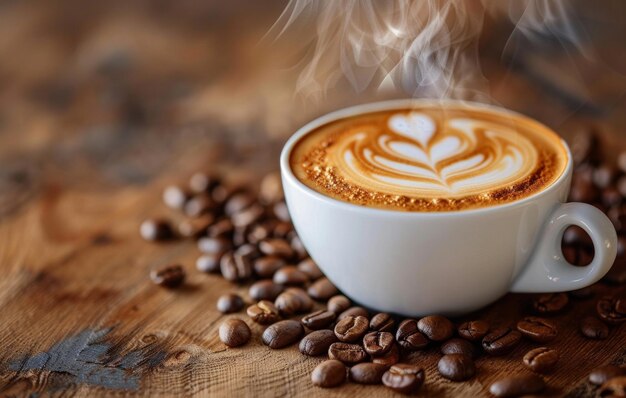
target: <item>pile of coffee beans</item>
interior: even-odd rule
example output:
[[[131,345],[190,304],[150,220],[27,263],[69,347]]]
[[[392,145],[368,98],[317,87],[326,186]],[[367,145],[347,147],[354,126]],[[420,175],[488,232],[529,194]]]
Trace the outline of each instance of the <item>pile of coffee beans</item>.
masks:
[[[291,223],[283,195],[279,174],[270,174],[264,178],[257,193],[247,186],[233,186],[224,183],[215,175],[196,173],[186,186],[172,186],[164,189],[163,200],[166,205],[187,215],[185,221],[177,225],[161,219],[146,220],[140,227],[141,236],[148,241],[195,239],[200,254],[195,267],[201,272],[219,274],[232,283],[249,285],[248,300],[232,292],[222,295],[216,304],[219,311],[227,315],[244,309],[249,320],[265,327],[261,336],[254,336],[245,322],[239,318],[227,318],[219,328],[219,337],[229,348],[245,345],[253,336],[273,350],[297,344],[301,353],[306,356],[328,358],[315,367],[311,375],[312,384],[325,388],[336,387],[347,381],[362,384],[382,384],[398,392],[408,394],[415,392],[427,381],[426,364],[415,363],[410,353],[438,345],[441,355],[437,367],[440,376],[453,382],[471,380],[478,371],[474,360],[481,356],[506,356],[524,340],[536,345],[521,359],[529,372],[509,376],[492,384],[488,390],[495,396],[504,397],[541,393],[547,386],[541,375],[552,372],[559,363],[561,353],[548,345],[559,336],[559,327],[549,316],[567,311],[571,299],[584,300],[594,297],[594,286],[573,292],[536,295],[528,305],[529,315],[510,325],[492,325],[479,319],[457,323],[435,314],[418,319],[402,319],[386,313],[374,313],[355,305],[338,291],[308,256]],[[607,212],[620,234],[618,258],[614,267],[602,282],[617,287],[615,295],[597,298],[596,312],[580,320],[580,335],[590,339],[607,339],[611,333],[611,328],[626,321],[626,297],[618,285],[626,283],[626,151],[615,166],[600,162],[594,135],[576,137],[572,149],[578,165],[575,170],[571,199],[590,203]],[[574,265],[588,264],[593,256],[593,247],[588,236],[581,229],[569,228],[563,239],[564,256]],[[592,371],[589,380],[603,394],[618,394],[626,388],[626,369],[615,366],[606,366]],[[185,274],[181,266],[176,264],[153,270],[150,277],[158,285],[174,288],[184,283]]]

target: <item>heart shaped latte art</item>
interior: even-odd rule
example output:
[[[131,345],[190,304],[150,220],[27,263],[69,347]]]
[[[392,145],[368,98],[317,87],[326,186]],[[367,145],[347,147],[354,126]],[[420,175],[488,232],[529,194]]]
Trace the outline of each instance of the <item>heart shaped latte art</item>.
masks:
[[[536,146],[526,137],[508,126],[488,121],[459,117],[436,120],[427,114],[414,111],[392,115],[388,118],[386,127],[370,126],[355,129],[339,141],[331,162],[350,180],[361,186],[388,194],[416,195],[434,198],[451,198],[482,194],[513,184],[531,174],[538,164],[539,154]]]

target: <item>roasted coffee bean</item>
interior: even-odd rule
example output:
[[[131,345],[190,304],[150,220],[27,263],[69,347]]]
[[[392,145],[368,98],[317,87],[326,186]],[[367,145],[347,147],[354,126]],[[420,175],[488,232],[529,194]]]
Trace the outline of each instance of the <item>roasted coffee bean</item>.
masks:
[[[530,316],[532,317],[525,317],[517,323],[517,329],[523,335],[533,341],[541,343],[545,343],[553,340],[557,336],[558,330],[554,323],[546,319]]]
[[[198,240],[197,245],[199,250],[204,253],[220,254],[228,250],[232,247],[231,241],[225,238],[219,238],[203,237]]]
[[[225,294],[219,297],[216,306],[218,310],[222,313],[231,313],[240,311],[244,306],[244,302],[242,298],[238,295],[233,293],[228,293],[230,294]]]
[[[457,330],[459,335],[463,338],[470,341],[480,341],[488,333],[489,329],[489,325],[486,321],[480,320],[472,321],[465,322],[460,325]]]
[[[524,375],[519,375],[506,377],[495,382],[490,387],[489,392],[498,397],[516,397],[529,394],[535,394],[541,392],[545,387],[545,381],[540,377],[533,374],[526,374]]]
[[[266,328],[262,335],[262,339],[263,343],[273,349],[279,349],[290,345],[299,340],[304,333],[304,330],[300,322],[293,320],[284,320],[275,323]]]
[[[618,255],[616,262],[613,266],[608,272],[602,279],[602,281],[612,285],[621,285],[626,283],[626,263],[624,260],[626,259],[626,255]]]
[[[621,376],[619,377],[611,378],[603,384],[598,392],[598,397],[626,397],[626,376]]]
[[[614,180],[617,174],[617,170],[613,166],[609,164],[602,164],[593,170],[592,180],[596,187],[603,189],[607,188]]]
[[[362,316],[349,316],[337,322],[334,329],[336,335],[339,340],[343,342],[354,342],[360,340],[368,330],[369,326],[369,322],[368,319]]]
[[[188,216],[193,218],[202,216],[211,212],[218,206],[209,195],[203,194],[199,194],[188,199],[184,205],[184,213]]]
[[[290,258],[293,256],[294,252],[289,243],[282,239],[267,239],[259,242],[259,248],[261,252],[267,255],[273,255],[278,256],[284,258]]]
[[[397,392],[405,394],[411,394],[418,390],[422,385],[424,383],[425,375],[424,369],[416,365],[402,364],[396,364],[384,373],[382,379],[383,384],[388,387]]]
[[[207,236],[213,238],[227,238],[231,236],[234,230],[234,227],[230,219],[221,219],[210,226],[207,231]]]
[[[207,235],[208,227],[214,222],[215,218],[212,214],[208,214],[201,217],[192,219],[188,219],[181,221],[178,225],[178,232],[180,236],[187,238],[199,239]]]
[[[281,178],[280,173],[274,172],[266,175],[261,181],[259,192],[259,198],[262,203],[266,204],[270,204],[278,202],[284,200],[284,195],[282,187]]]
[[[299,350],[302,354],[310,356],[318,356],[327,354],[329,349],[330,345],[338,341],[333,331],[326,329],[314,331],[305,336],[300,342],[299,346]]]
[[[220,180],[218,176],[207,173],[199,172],[195,172],[191,177],[189,181],[189,187],[193,193],[208,193],[220,183]]]
[[[245,263],[236,262],[233,252],[227,252],[221,257],[220,264],[220,269],[223,277],[227,280],[233,282],[240,282],[245,280],[249,278],[252,274],[252,269]]]
[[[593,369],[589,375],[589,382],[595,385],[601,385],[613,378],[621,376],[626,375],[626,369],[618,366],[610,364]]]
[[[275,203],[273,207],[272,206],[272,210],[274,214],[279,220],[284,221],[291,221],[290,215],[287,206],[285,202],[281,201],[282,202]]]
[[[598,199],[600,191],[593,183],[591,180],[584,176],[580,176],[580,172],[573,177],[569,198],[570,201],[590,203],[594,202]]]
[[[245,187],[240,186],[221,184],[216,186],[212,189],[210,191],[211,198],[217,203],[222,204],[226,202],[229,198],[238,193],[245,191]]]
[[[593,296],[594,292],[593,286],[588,286],[586,287],[568,292],[569,296],[573,298],[582,300],[590,298]]]
[[[265,300],[274,301],[278,296],[284,290],[283,286],[275,283],[269,279],[264,280],[260,280],[254,283],[250,286],[248,291],[250,298],[256,301]]]
[[[553,371],[559,359],[559,354],[556,349],[545,347],[540,347],[531,350],[524,355],[523,359],[523,363],[533,371],[539,373],[548,373]]]
[[[279,269],[274,273],[273,278],[274,282],[279,284],[286,285],[295,285],[300,286],[306,284],[309,280],[307,275],[299,270],[296,266],[290,266],[285,266]]]
[[[237,347],[246,344],[250,340],[251,334],[250,328],[248,326],[244,321],[236,318],[229,318],[220,325],[219,332],[220,340],[226,345],[230,347]]]
[[[372,362],[378,364],[385,366],[387,368],[399,362],[400,358],[400,351],[397,344],[393,344],[390,350],[386,354],[379,356],[372,357]]]
[[[299,259],[303,259],[309,256],[305,248],[300,239],[297,235],[293,235],[289,240],[289,242],[295,253],[297,258]]]
[[[143,239],[147,241],[165,241],[174,238],[174,233],[171,226],[167,221],[159,219],[149,219],[141,223],[140,229],[140,234]]]
[[[383,365],[374,363],[367,362],[357,364],[351,367],[349,371],[350,379],[356,383],[372,385],[381,383],[383,374],[386,372],[387,368]]]
[[[532,304],[535,311],[539,313],[546,314],[550,314],[559,312],[565,308],[569,301],[567,294],[563,293],[549,293],[547,294],[542,294],[535,297]]]
[[[445,378],[454,381],[464,381],[472,378],[475,374],[475,366],[472,358],[467,355],[456,353],[444,355],[438,362],[438,372]]]
[[[246,234],[246,238],[248,242],[253,244],[257,244],[261,241],[271,236],[272,232],[273,225],[268,222],[264,222],[266,223],[259,224],[252,226],[250,230]]]
[[[337,316],[334,312],[326,310],[319,310],[314,312],[303,317],[301,321],[303,325],[312,330],[317,330],[326,328],[330,326]]]
[[[604,297],[597,302],[596,310],[600,318],[607,323],[615,325],[626,322],[626,296],[622,297],[619,296],[615,297]]]
[[[357,316],[362,316],[367,318],[370,316],[369,315],[366,309],[362,307],[358,306],[353,306],[340,313],[337,318],[338,322],[348,317],[352,316],[356,317]]]
[[[278,221],[274,227],[272,233],[273,238],[286,239],[293,230],[293,226],[292,222]]]
[[[216,273],[220,272],[220,264],[221,254],[217,253],[211,254],[204,254],[199,257],[196,261],[196,266],[197,270],[202,272],[209,273]]]
[[[477,356],[478,352],[477,348],[470,342],[464,339],[460,338],[453,338],[443,343],[440,348],[441,353],[445,355],[450,354],[463,354],[471,358],[475,358]]]
[[[275,304],[281,313],[287,316],[293,315],[299,313],[309,312],[312,308],[314,304],[312,300],[302,289],[296,288],[288,288],[275,299]]]
[[[231,217],[232,222],[235,227],[247,227],[253,224],[258,221],[263,217],[265,212],[263,207],[257,204],[253,204],[246,209],[240,212],[233,214]]]
[[[298,263],[297,267],[301,271],[308,275],[311,280],[315,280],[320,278],[324,276],[319,268],[314,261],[310,258],[306,258]]]
[[[395,343],[394,337],[391,333],[387,332],[372,332],[366,334],[363,338],[363,344],[365,351],[369,354],[373,356],[381,356],[387,353],[392,348]]]
[[[367,357],[367,354],[361,346],[357,344],[352,344],[340,342],[336,342],[331,344],[328,350],[328,355],[330,359],[336,359],[346,364],[354,364],[365,361]]]
[[[592,339],[601,340],[607,338],[609,334],[609,329],[607,325],[598,319],[594,317],[587,317],[582,320],[580,327],[581,333],[586,337]]]
[[[253,195],[245,192],[240,192],[230,197],[226,202],[224,206],[224,211],[226,215],[231,216],[244,210],[254,203],[255,199]]]
[[[236,227],[233,233],[232,240],[233,246],[238,247],[247,243],[246,240],[246,235],[247,227]]]
[[[254,262],[254,270],[257,275],[262,278],[271,278],[277,270],[286,265],[285,260],[279,257],[275,256],[262,256],[264,257],[257,258]]]
[[[424,348],[430,343],[427,337],[418,330],[418,321],[414,319],[407,319],[402,321],[398,327],[396,334],[396,339],[402,348],[409,351],[419,350]]]
[[[173,185],[165,188],[162,197],[165,205],[173,209],[181,210],[188,199],[190,195],[181,188],[177,186]]]
[[[337,314],[340,314],[349,309],[351,305],[351,301],[347,297],[343,295],[337,295],[330,298],[327,303],[327,309]]]
[[[332,360],[326,360],[315,367],[311,375],[312,384],[324,388],[330,388],[335,387],[345,382],[347,369],[344,364],[339,361],[330,359]]]
[[[383,332],[393,332],[394,326],[395,326],[395,322],[393,318],[390,314],[386,313],[378,313],[371,318],[369,326],[371,330]]]
[[[580,164],[589,159],[597,147],[597,139],[592,131],[586,129],[576,131],[575,134],[570,142],[570,146],[575,164]]]
[[[420,319],[417,324],[419,331],[432,341],[444,341],[450,338],[454,332],[454,326],[450,320],[445,317],[438,315],[431,315]]]
[[[327,300],[337,294],[338,292],[337,288],[325,277],[321,277],[316,281],[311,284],[307,290],[307,293],[315,300],[319,301],[323,301]]]
[[[172,264],[163,266],[153,269],[150,273],[150,277],[153,282],[158,285],[169,288],[175,288],[179,286],[184,282],[186,274],[182,266],[177,264]]]
[[[621,204],[623,200],[623,196],[615,186],[610,186],[603,190],[601,194],[602,198],[602,202],[606,207],[610,207],[617,206]]]
[[[247,315],[255,322],[264,325],[271,324],[277,322],[280,318],[279,312],[275,305],[269,301],[265,300],[262,300],[257,303],[252,305],[247,308]]]
[[[521,340],[521,333],[508,327],[502,327],[494,330],[489,333],[483,338],[482,343],[483,348],[489,355],[503,355],[513,350]]]

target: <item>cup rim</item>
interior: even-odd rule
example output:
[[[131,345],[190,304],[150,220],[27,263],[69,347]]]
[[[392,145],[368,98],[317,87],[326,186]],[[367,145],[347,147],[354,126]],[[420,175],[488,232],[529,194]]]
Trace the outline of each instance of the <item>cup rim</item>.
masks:
[[[280,155],[280,167],[283,180],[293,185],[305,194],[330,205],[352,211],[392,216],[407,217],[448,217],[456,215],[471,215],[490,212],[502,211],[523,206],[530,202],[540,199],[558,189],[565,180],[571,175],[573,168],[572,154],[568,145],[555,131],[542,123],[530,117],[518,112],[498,106],[470,101],[444,99],[440,100],[430,99],[416,99],[408,98],[373,102],[351,106],[330,112],[314,119],[298,129],[285,143]],[[548,187],[534,194],[519,200],[491,206],[462,210],[448,210],[428,212],[424,211],[408,211],[371,207],[346,202],[323,194],[309,187],[298,179],[291,168],[290,161],[290,156],[295,144],[302,137],[316,128],[333,121],[361,113],[381,111],[423,104],[432,104],[439,103],[486,109],[523,118],[531,121],[550,131],[559,137],[567,156],[567,163],[560,176]]]

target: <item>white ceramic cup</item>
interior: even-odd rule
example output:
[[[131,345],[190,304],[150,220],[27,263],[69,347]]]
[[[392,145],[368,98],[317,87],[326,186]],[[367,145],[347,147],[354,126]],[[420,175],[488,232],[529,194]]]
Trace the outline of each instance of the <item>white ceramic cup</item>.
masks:
[[[290,154],[295,143],[310,131],[331,121],[368,112],[419,106],[420,100],[398,100],[356,106],[330,113],[309,123],[297,131],[284,146],[280,159],[282,179],[287,203],[295,228],[306,249],[328,278],[343,292],[355,301],[372,309],[410,316],[422,316],[428,314],[458,315],[478,309],[494,301],[508,292],[555,292],[575,290],[593,284],[609,271],[616,257],[616,233],[614,227],[603,213],[591,205],[580,203],[565,203],[569,191],[573,166],[569,149],[566,169],[557,181],[535,194],[514,202],[471,210],[436,212],[409,212],[379,209],[352,204],[334,199],[312,190],[296,178],[290,167]],[[595,256],[588,266],[576,267],[565,261],[561,248],[562,233],[569,225],[578,225],[588,233],[593,241]],[[494,109],[506,115],[524,116],[505,109],[464,102],[466,106]]]

